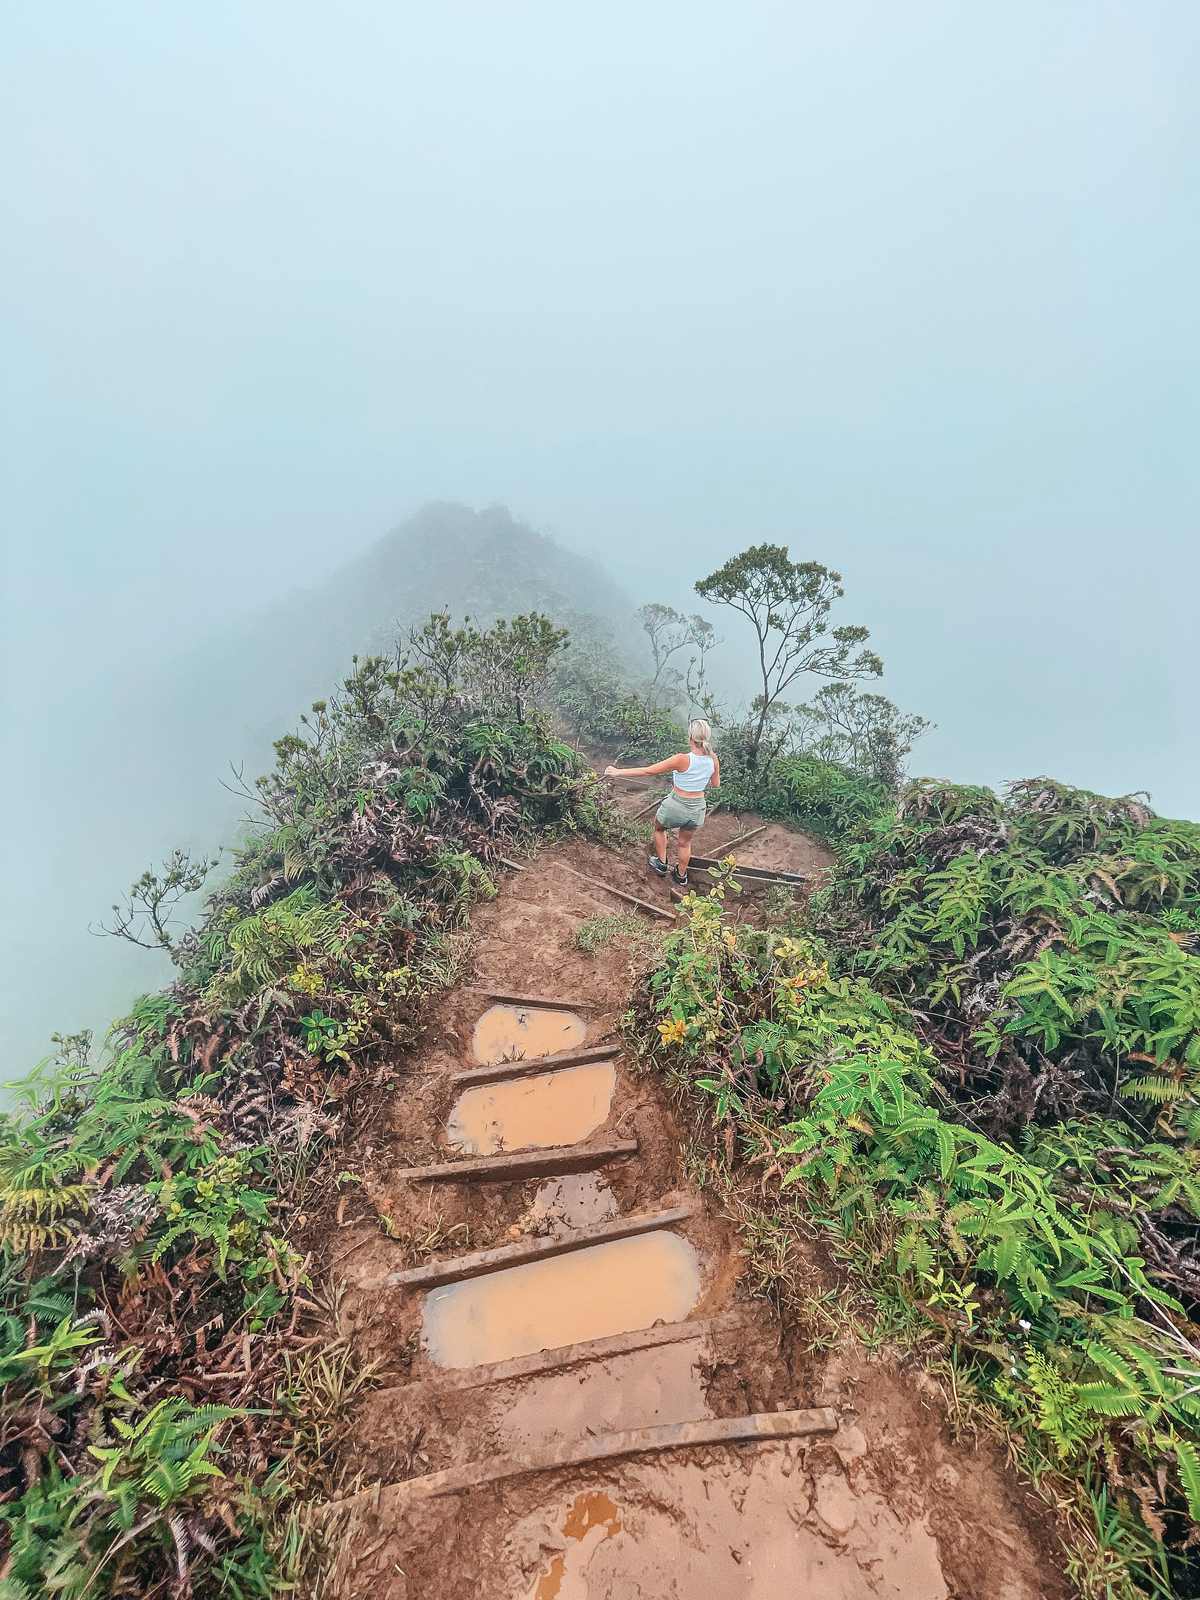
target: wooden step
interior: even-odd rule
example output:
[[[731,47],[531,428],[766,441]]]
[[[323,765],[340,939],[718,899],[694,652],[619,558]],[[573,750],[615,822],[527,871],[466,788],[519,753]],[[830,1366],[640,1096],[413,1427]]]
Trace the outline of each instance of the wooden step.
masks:
[[[574,999],[512,993],[502,990],[490,988],[483,984],[465,985],[471,992],[478,993],[497,1004],[505,1004],[534,1009],[556,1009],[576,1011],[598,1008],[602,1003],[596,1000]]]
[[[576,1343],[506,1360],[463,1369],[436,1368],[428,1383],[438,1390],[469,1390],[566,1370],[596,1361],[603,1361],[665,1346],[702,1340],[716,1334],[736,1331],[747,1326],[748,1318],[741,1310],[730,1310],[714,1316],[681,1322],[663,1323],[647,1328]]]
[[[808,883],[808,875],[787,872],[780,870],[738,865],[734,869],[735,877],[744,878],[752,882],[772,883],[777,882],[799,885]],[[690,866],[704,870],[716,868],[722,864],[722,858],[692,855]]]
[[[584,1143],[548,1149],[542,1148],[401,1169],[391,1174],[393,1178],[409,1182],[500,1182],[595,1170],[611,1161],[636,1154],[639,1148],[635,1138],[591,1144]]]
[[[762,823],[728,841],[722,848],[724,854],[728,853],[764,832],[771,825],[767,823]]]
[[[672,1207],[622,1216],[607,1222],[586,1226],[556,1238],[525,1239],[515,1243],[394,1272],[362,1287],[370,1289],[400,1288],[422,1290],[459,1282],[510,1267],[569,1253],[608,1241],[633,1237],[661,1228],[667,1228],[694,1217],[702,1208],[696,1199]]]
[[[839,1430],[838,1414],[830,1407],[752,1414],[728,1418],[700,1420],[603,1433],[584,1439],[522,1453],[481,1460],[384,1486],[377,1485],[318,1509],[318,1515],[327,1516],[350,1510],[371,1508],[389,1518],[413,1502],[451,1495],[539,1473],[675,1449],[761,1443],[833,1435]]]
[[[465,1089],[476,1085],[507,1081],[557,1070],[611,1059],[621,1052],[618,1044],[599,1044],[543,1056],[527,1057],[463,1070],[452,1075],[451,1082],[456,1089]]]
[[[659,906],[654,905],[615,887],[602,880],[580,872],[564,863],[558,862],[559,870],[573,876],[592,888],[600,890],[630,905],[643,914],[674,924],[675,914]]]

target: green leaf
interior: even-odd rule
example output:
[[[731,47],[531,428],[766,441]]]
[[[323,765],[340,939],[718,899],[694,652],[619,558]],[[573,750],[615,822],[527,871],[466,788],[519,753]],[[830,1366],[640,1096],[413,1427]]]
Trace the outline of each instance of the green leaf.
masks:
[[[1194,1524],[1200,1524],[1200,1455],[1192,1442],[1173,1434],[1171,1440],[1187,1502],[1189,1515]]]

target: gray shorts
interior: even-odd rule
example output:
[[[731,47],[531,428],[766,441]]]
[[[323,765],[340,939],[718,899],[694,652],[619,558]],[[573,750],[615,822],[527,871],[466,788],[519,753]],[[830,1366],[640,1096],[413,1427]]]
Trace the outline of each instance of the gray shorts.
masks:
[[[685,799],[672,789],[667,794],[657,810],[656,822],[666,830],[695,829],[703,825],[706,814],[706,801],[703,792],[692,798]]]

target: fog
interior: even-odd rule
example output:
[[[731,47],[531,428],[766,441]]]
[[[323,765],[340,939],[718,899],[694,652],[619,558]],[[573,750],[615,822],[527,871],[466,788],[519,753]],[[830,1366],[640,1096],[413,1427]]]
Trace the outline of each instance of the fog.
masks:
[[[631,597],[688,603],[692,582],[749,542],[776,540],[845,574],[847,620],[869,624],[894,699],[938,724],[915,756],[917,769],[987,783],[1044,771],[1109,792],[1148,788],[1161,811],[1200,817],[1193,692],[1198,533],[1200,13],[1191,0],[964,6],[957,0],[791,5],[342,4],[214,4],[188,9],[115,2],[103,7],[7,7],[0,78],[3,185],[4,753],[3,1039],[13,1075],[46,1051],[49,1032],[95,1022],[162,977],[156,962],[85,932],[141,867],[175,843],[215,846],[237,819],[221,765],[282,730],[256,726],[254,618],[279,613],[318,660],[338,570],[426,500],[497,503],[602,564]]]

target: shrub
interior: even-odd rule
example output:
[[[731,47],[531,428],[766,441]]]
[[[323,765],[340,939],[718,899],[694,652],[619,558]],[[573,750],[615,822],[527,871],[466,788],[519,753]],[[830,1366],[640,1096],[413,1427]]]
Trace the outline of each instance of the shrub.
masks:
[[[835,844],[857,833],[864,823],[889,803],[889,793],[883,785],[838,764],[808,756],[786,756],[775,759],[762,773],[752,773],[744,761],[739,729],[721,728],[720,740],[722,767],[722,792],[728,804],[738,809],[754,809],[769,818],[791,823]]]

